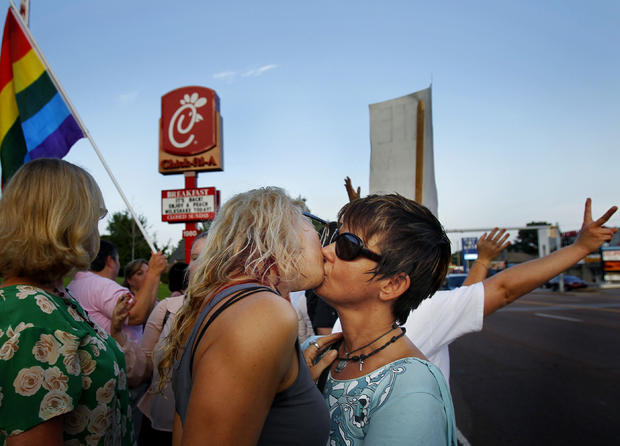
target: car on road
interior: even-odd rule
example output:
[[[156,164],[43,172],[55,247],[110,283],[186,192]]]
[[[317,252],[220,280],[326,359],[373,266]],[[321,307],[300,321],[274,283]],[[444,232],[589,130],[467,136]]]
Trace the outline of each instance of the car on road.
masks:
[[[564,275],[564,284],[565,290],[572,290],[581,288],[585,288],[589,286],[589,284],[580,278],[576,276],[570,275]],[[560,276],[556,276],[550,280],[545,284],[545,287],[550,288],[556,292],[559,288],[559,282]]]
[[[443,290],[452,290],[456,288],[461,287],[466,278],[467,278],[468,274],[462,273],[451,273],[446,275],[446,277],[440,289]]]

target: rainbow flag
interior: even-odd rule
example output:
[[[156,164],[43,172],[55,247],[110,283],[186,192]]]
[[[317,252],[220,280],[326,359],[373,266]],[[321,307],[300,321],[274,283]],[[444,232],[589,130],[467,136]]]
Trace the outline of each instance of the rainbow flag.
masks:
[[[10,7],[5,24],[0,56],[0,160],[2,168],[2,186],[4,186],[19,167],[30,160],[42,157],[62,158],[67,154],[72,145],[84,135],[28,39],[13,11]]]

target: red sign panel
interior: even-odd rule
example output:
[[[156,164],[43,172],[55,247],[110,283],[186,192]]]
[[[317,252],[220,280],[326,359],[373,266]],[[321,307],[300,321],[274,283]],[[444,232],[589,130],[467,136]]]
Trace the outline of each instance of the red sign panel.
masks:
[[[196,221],[213,220],[215,216],[219,204],[214,187],[174,190],[162,190],[162,221],[176,223]]]
[[[214,91],[205,87],[191,86],[181,88],[171,91],[162,97],[162,134],[161,149],[167,153],[179,156],[193,156],[204,152],[216,146],[217,142],[217,133],[216,114],[218,110],[217,97]]]

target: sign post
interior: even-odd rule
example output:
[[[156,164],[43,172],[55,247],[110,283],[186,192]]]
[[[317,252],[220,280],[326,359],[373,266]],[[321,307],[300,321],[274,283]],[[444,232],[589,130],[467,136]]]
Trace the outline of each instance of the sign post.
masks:
[[[219,110],[219,98],[213,89],[197,86],[189,86],[173,90],[162,96],[162,111],[159,128],[159,172],[164,175],[183,173],[185,178],[185,189],[175,190],[162,190],[162,220],[171,223],[186,223],[183,233],[185,244],[185,261],[189,264],[192,244],[198,233],[196,222],[214,219],[220,204],[220,192],[215,187],[197,188],[198,171],[223,171],[222,122]]]
[[[462,254],[463,260],[464,272],[468,272],[469,268],[467,261],[476,260],[478,257],[477,247],[478,237],[465,237],[461,239],[462,241]]]

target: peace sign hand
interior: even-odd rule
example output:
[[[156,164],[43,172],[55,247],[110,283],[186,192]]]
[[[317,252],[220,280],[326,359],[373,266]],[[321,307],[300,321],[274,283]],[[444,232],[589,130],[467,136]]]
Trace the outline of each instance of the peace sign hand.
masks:
[[[585,249],[589,253],[598,250],[604,242],[610,241],[618,229],[616,228],[608,228],[603,226],[617,210],[617,206],[612,206],[605,214],[595,221],[592,220],[591,199],[587,198],[585,205],[583,224],[578,236],[574,244]]]

